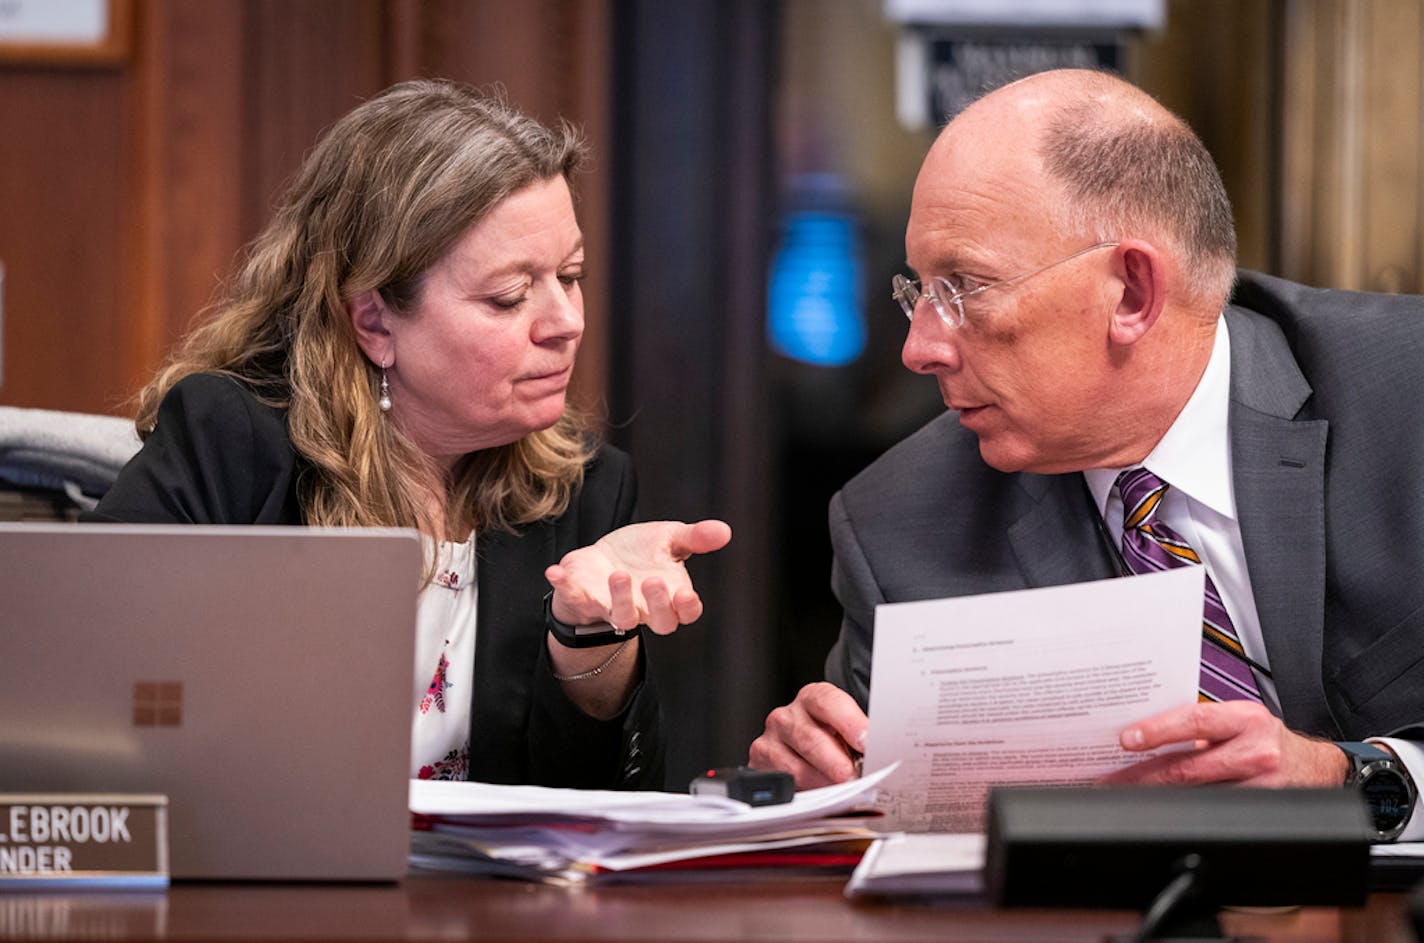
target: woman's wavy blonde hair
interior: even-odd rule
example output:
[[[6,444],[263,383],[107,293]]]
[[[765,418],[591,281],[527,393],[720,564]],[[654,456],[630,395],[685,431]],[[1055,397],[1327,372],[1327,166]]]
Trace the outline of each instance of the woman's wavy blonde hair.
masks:
[[[502,100],[447,81],[421,80],[397,84],[343,116],[324,134],[290,184],[266,229],[248,245],[233,278],[139,396],[136,422],[141,437],[153,430],[159,401],[179,379],[197,372],[225,373],[246,383],[264,402],[286,409],[293,446],[308,464],[297,486],[307,524],[338,526],[409,526],[458,538],[472,528],[505,530],[563,513],[579,485],[593,447],[584,420],[568,410],[555,425],[507,445],[465,455],[445,484],[444,522],[430,519],[428,483],[435,473],[431,462],[377,407],[380,370],[359,349],[345,301],[375,289],[393,312],[409,315],[421,297],[425,273],[476,223],[513,192],[560,175],[571,183],[585,153],[577,132],[565,122],[554,130],[516,111]]]

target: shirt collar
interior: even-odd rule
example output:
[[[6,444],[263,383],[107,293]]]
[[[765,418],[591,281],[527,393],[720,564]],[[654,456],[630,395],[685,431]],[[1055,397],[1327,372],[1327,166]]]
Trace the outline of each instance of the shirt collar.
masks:
[[[1231,479],[1228,421],[1230,393],[1230,344],[1225,319],[1219,318],[1209,362],[1195,390],[1166,433],[1141,464],[1176,489],[1231,520],[1236,518]],[[1083,473],[1101,514],[1105,512],[1109,496],[1117,476],[1124,468],[1087,469]]]

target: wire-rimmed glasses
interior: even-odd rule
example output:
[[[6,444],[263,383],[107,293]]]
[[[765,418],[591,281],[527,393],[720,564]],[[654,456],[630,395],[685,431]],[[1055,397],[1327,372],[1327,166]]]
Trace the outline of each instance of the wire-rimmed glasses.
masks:
[[[1025,280],[1047,270],[1098,249],[1117,247],[1118,242],[1100,242],[1027,272],[1003,279],[976,285],[972,288],[958,287],[949,278],[942,276],[931,276],[928,288],[922,288],[920,282],[897,273],[892,279],[892,298],[897,301],[908,319],[913,320],[914,312],[921,298],[928,298],[941,320],[951,327],[961,327],[965,319],[964,300],[985,291]]]

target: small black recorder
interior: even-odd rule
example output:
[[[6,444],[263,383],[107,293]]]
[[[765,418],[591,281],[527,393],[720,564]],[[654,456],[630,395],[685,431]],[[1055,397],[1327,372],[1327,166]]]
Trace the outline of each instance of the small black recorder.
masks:
[[[781,771],[751,769],[746,766],[714,768],[690,782],[689,791],[696,795],[722,795],[755,806],[779,804],[790,802],[795,792],[794,779],[791,774]]]

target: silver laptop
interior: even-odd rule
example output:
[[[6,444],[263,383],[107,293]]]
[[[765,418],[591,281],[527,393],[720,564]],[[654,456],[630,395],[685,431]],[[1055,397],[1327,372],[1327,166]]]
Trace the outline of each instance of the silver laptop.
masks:
[[[393,880],[405,873],[409,833],[408,790],[414,638],[421,551],[417,533],[403,530],[0,523],[0,792],[164,793],[168,798],[169,868],[174,879]]]

